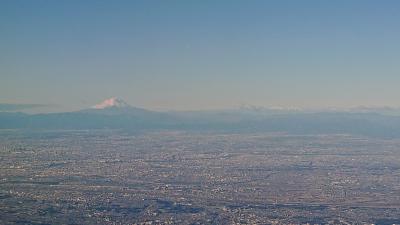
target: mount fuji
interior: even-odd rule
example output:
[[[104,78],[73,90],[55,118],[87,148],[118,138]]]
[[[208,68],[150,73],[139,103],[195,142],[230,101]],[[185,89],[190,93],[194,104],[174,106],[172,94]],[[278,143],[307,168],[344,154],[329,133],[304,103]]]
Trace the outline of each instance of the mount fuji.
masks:
[[[131,106],[121,99],[114,97],[107,99],[100,103],[92,107],[95,109],[104,109],[112,107],[121,108],[131,107]]]
[[[115,97],[111,97],[113,98],[106,99],[98,104],[95,105],[88,109],[85,109],[78,112],[94,114],[111,115],[123,115],[140,116],[144,116],[155,115],[160,114],[160,113],[148,110],[142,108],[134,107],[130,105],[123,100],[119,98]]]

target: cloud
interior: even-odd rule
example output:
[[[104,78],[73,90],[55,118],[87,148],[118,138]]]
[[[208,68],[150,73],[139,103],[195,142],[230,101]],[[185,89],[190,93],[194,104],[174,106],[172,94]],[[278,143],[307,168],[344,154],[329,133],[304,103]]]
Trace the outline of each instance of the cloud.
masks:
[[[48,105],[38,104],[16,104],[4,103],[0,103],[0,112],[3,111],[3,112],[16,111],[24,110],[29,109],[45,107]]]

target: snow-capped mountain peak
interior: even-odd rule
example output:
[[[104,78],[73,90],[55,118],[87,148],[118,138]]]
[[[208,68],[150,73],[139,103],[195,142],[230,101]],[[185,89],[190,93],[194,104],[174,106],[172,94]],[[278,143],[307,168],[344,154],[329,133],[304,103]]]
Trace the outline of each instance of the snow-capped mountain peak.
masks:
[[[114,97],[107,99],[100,103],[94,106],[93,107],[93,108],[98,109],[104,109],[112,107],[121,108],[130,107],[126,102],[121,99]]]

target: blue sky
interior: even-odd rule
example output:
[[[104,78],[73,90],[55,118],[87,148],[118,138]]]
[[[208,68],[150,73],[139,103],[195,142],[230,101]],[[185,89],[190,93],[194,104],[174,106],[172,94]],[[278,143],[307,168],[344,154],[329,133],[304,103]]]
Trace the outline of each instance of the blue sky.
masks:
[[[242,104],[310,108],[367,106],[400,106],[400,43],[400,1],[352,1],[348,0],[288,1],[95,1],[84,0],[54,1],[2,0],[0,4],[0,103],[56,104],[59,110],[73,110],[87,107],[112,96],[118,96],[133,105],[154,109],[176,109],[181,110],[231,108]]]

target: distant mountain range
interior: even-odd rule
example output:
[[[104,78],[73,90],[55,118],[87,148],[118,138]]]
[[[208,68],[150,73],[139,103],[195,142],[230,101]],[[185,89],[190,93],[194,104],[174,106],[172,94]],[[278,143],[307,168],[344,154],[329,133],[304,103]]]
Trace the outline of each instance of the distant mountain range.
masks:
[[[282,132],[296,134],[348,134],[387,137],[400,137],[400,116],[386,115],[365,110],[358,112],[339,112],[335,111],[313,112],[308,112],[300,110],[264,109],[247,107],[236,110],[204,111],[178,112],[157,112],[131,106],[119,98],[111,98],[88,109],[72,112],[37,114],[27,114],[19,112],[0,112],[0,129],[122,129],[130,131],[157,130],[167,129],[201,131],[242,132]]]

